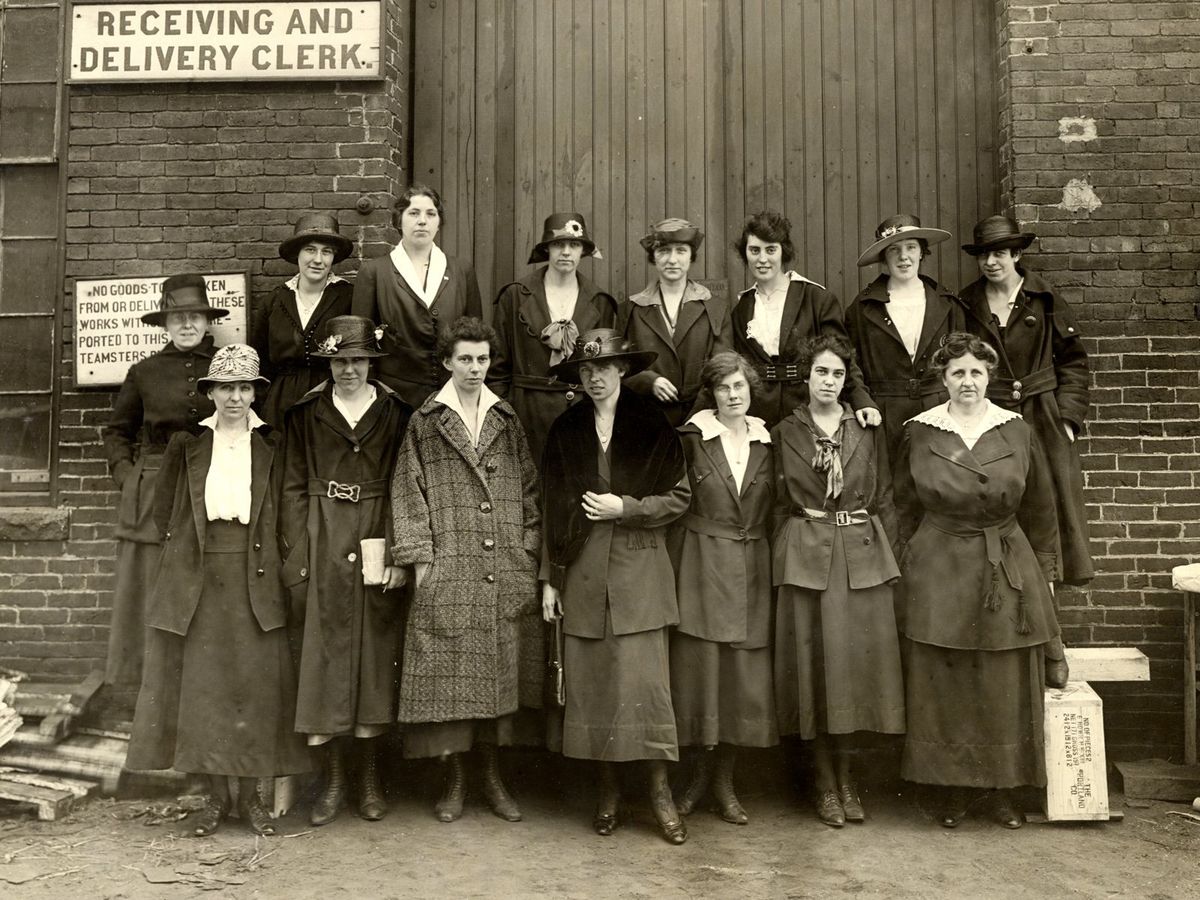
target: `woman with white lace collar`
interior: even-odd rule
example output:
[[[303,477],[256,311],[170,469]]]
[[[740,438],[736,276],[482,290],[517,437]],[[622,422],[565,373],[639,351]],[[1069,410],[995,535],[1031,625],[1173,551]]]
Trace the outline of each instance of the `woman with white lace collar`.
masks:
[[[896,494],[901,528],[908,691],[908,730],[902,766],[905,779],[942,787],[937,813],[943,827],[955,827],[978,801],[988,798],[992,817],[1006,828],[1019,828],[1024,820],[1011,789],[1024,785],[1044,786],[1043,686],[1064,687],[1068,673],[1053,604],[1051,581],[1057,560],[1057,534],[1051,496],[1031,465],[1031,431],[1020,415],[991,404],[985,393],[998,359],[995,349],[977,337],[956,331],[932,357],[951,399],[907,421],[896,468]],[[1030,525],[1028,535],[1018,525],[1017,514]]]

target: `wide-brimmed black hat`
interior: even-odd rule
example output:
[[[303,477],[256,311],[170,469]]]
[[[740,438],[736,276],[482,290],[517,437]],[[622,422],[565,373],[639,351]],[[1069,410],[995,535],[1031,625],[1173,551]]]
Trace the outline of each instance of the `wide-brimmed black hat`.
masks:
[[[546,218],[541,239],[534,245],[528,263],[534,264],[548,261],[548,245],[556,241],[579,241],[583,246],[583,256],[591,256],[597,259],[604,259],[589,233],[586,221],[582,215],[576,212],[556,212]]]
[[[324,325],[316,350],[310,356],[326,358],[349,357],[378,357],[387,355],[379,347],[379,342],[382,338],[383,326],[376,326],[369,318],[352,315],[344,315],[331,318]]]
[[[981,220],[973,229],[973,243],[961,245],[964,251],[973,256],[981,255],[990,250],[1002,249],[1025,250],[1037,237],[1032,233],[1021,231],[1017,223],[1011,218],[1001,215],[994,215]]]
[[[196,381],[199,391],[206,391],[216,383],[249,382],[267,387],[271,382],[260,374],[260,361],[257,351],[245,344],[235,343],[223,346],[215,352],[205,376]]]
[[[209,301],[205,279],[202,275],[189,273],[170,276],[164,280],[158,310],[146,313],[141,316],[142,321],[153,325],[164,326],[167,312],[203,312],[210,321],[227,315],[229,310],[212,307]]]
[[[351,240],[341,235],[336,218],[331,213],[313,212],[302,215],[296,222],[293,235],[281,242],[279,246],[279,256],[288,262],[297,263],[299,251],[308,243],[319,242],[331,246],[334,250],[334,263],[340,262],[348,257],[352,252],[353,244]]]
[[[696,226],[684,219],[676,218],[669,218],[656,223],[647,234],[639,240],[640,245],[647,251],[652,253],[660,247],[673,243],[682,243],[691,246],[693,258],[697,253],[704,238],[704,233]]]
[[[865,249],[857,261],[857,266],[862,267],[882,261],[886,248],[903,240],[916,239],[923,239],[930,245],[939,243],[951,238],[951,233],[941,229],[922,226],[918,217],[906,214],[898,214],[885,219],[876,229],[874,242]]]
[[[654,351],[638,350],[634,344],[614,329],[602,328],[589,330],[578,337],[570,357],[550,368],[549,373],[562,381],[575,384],[579,383],[579,366],[584,363],[601,363],[623,361],[629,365],[624,377],[644,371],[659,355]]]

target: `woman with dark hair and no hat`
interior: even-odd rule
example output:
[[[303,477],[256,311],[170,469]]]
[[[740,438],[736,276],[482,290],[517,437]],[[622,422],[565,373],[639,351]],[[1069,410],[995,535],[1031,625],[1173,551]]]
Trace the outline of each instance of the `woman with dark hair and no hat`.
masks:
[[[895,470],[895,495],[899,516],[906,641],[907,732],[901,772],[904,779],[939,788],[936,814],[943,827],[953,828],[986,798],[993,818],[1006,828],[1019,828],[1024,821],[1013,788],[1046,784],[1043,695],[1045,687],[1065,687],[1069,674],[1052,600],[1057,551],[1053,498],[1033,460],[1033,433],[1018,413],[994,405],[985,394],[998,361],[996,350],[973,334],[953,332],[931,358],[951,399],[917,415],[906,423]]]
[[[364,262],[356,275],[351,311],[381,325],[385,329],[381,345],[385,355],[378,362],[378,378],[398,393],[416,410],[447,381],[447,372],[437,354],[438,335],[442,329],[462,316],[482,317],[482,304],[477,279],[469,261],[446,255],[434,241],[445,222],[444,204],[436,189],[413,183],[396,200],[393,221],[402,238],[388,254]]]
[[[489,375],[493,388],[512,405],[525,428],[535,460],[540,462],[545,437],[553,420],[568,407],[582,398],[582,388],[550,376],[549,369],[573,353],[579,333],[599,327],[613,327],[617,316],[617,301],[577,270],[582,257],[602,258],[582,215],[575,212],[554,212],[545,220],[542,236],[531,252],[529,264],[548,264],[502,289],[496,302],[495,326],[499,341]]]
[[[280,531],[285,543],[283,576],[292,598],[290,629],[299,649],[299,681],[295,728],[324,755],[324,784],[311,809],[310,823],[321,826],[335,819],[346,796],[346,750],[356,747],[358,812],[370,822],[382,818],[387,808],[378,770],[379,738],[392,727],[397,694],[396,676],[403,612],[404,568],[390,563],[392,524],[390,505],[391,475],[412,408],[384,384],[369,377],[371,361],[381,356],[375,323],[347,314],[329,319],[315,338],[313,356],[329,364],[329,377],[298,400],[286,413],[286,439],[280,510]],[[379,579],[367,580],[364,540],[382,542]]]
[[[846,311],[846,324],[857,354],[867,392],[881,411],[890,459],[895,460],[904,423],[919,412],[946,400],[947,394],[930,359],[949,333],[963,329],[964,313],[953,292],[918,270],[933,245],[951,238],[948,231],[923,226],[916,216],[900,214],[884,219],[876,229],[872,243],[859,255],[858,267],[880,264],[882,272],[860,291]]]
[[[243,822],[258,835],[274,835],[275,826],[257,791],[259,779],[309,771],[309,754],[293,728],[296,696],[295,676],[285,628],[287,613],[277,539],[278,518],[275,490],[279,460],[269,428],[252,410],[256,389],[266,386],[253,347],[232,343],[215,352],[208,373],[196,383],[216,407],[198,435],[176,431],[165,450],[153,514],[164,543],[153,587],[147,599],[147,654],[125,766],[133,770],[170,770],[209,777],[210,792],[205,805],[189,822],[198,838],[217,831],[230,808],[229,777],[239,778],[238,808]]]
[[[281,259],[298,266],[297,274],[274,289],[265,302],[253,308],[248,326],[248,343],[258,351],[265,375],[272,380],[260,407],[264,420],[282,430],[285,411],[306,393],[326,379],[329,369],[323,360],[314,357],[317,337],[330,319],[350,313],[353,285],[333,272],[333,267],[350,256],[354,244],[340,233],[336,217],[328,213],[314,212],[301,215],[296,221],[293,234],[279,244],[278,253]]]
[[[658,223],[639,241],[655,271],[655,276],[644,290],[631,296],[622,306],[617,328],[640,348],[657,355],[651,367],[628,377],[628,387],[655,400],[673,426],[681,425],[693,409],[700,387],[700,372],[706,360],[715,353],[732,348],[728,303],[688,276],[705,234],[697,227],[684,219],[670,218]]]
[[[732,309],[732,343],[735,350],[751,361],[764,384],[754,395],[751,413],[763,419],[768,430],[806,401],[806,375],[797,361],[806,341],[821,334],[845,338],[847,334],[840,300],[830,291],[790,268],[795,258],[789,220],[775,211],[762,211],[748,218],[733,246],[753,277],[754,285],[740,294]],[[861,426],[879,425],[879,413],[862,383],[862,374],[855,363],[847,374],[846,393]]]
[[[580,335],[573,355],[552,370],[562,380],[581,384],[591,402],[571,407],[554,421],[547,439],[542,465],[545,545],[541,561],[542,611],[547,622],[562,615],[565,692],[562,751],[565,756],[599,762],[600,792],[592,827],[604,837],[618,828],[620,796],[615,763],[645,760],[649,769],[651,806],[664,838],[673,845],[685,842],[687,831],[672,798],[665,763],[678,759],[677,731],[671,695],[668,656],[668,627],[679,623],[675,577],[666,545],[666,527],[686,513],[691,494],[681,442],[654,400],[625,389],[622,378],[642,372],[654,361],[655,352],[640,350],[613,329],[597,329]]]
[[[137,684],[141,678],[144,650],[146,596],[150,588],[160,552],[160,536],[153,519],[156,479],[168,441],[175,432],[197,432],[200,421],[213,412],[213,404],[197,387],[197,381],[206,374],[215,349],[209,330],[212,321],[227,315],[228,310],[211,307],[204,278],[198,274],[177,274],[164,279],[158,309],[141,316],[143,322],[164,327],[169,341],[162,349],[131,366],[116,398],[111,415],[101,432],[111,475],[121,494],[115,535],[118,541],[116,576],[105,678],[109,684]]]
[[[994,345],[999,357],[997,372],[989,387],[989,398],[1002,407],[1020,412],[1034,432],[1034,464],[1045,470],[1044,482],[1053,489],[1061,552],[1061,567],[1056,579],[1070,585],[1085,585],[1093,576],[1081,464],[1075,441],[1083,428],[1089,406],[1089,363],[1080,328],[1069,305],[1037,274],[1021,264],[1022,253],[1032,244],[1036,235],[1022,231],[1013,219],[999,215],[986,218],[975,226],[973,242],[962,247],[977,260],[982,277],[965,288],[959,295],[968,315],[966,329]]]

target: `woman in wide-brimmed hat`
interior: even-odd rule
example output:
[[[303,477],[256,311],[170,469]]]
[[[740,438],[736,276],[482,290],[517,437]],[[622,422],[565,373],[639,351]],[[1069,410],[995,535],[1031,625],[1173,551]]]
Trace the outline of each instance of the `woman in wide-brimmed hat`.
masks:
[[[617,315],[617,301],[577,270],[582,257],[602,258],[582,215],[575,212],[556,212],[546,218],[541,239],[534,245],[528,263],[547,265],[504,287],[497,298],[494,324],[499,338],[489,376],[495,390],[509,401],[524,425],[535,460],[540,461],[546,435],[553,420],[569,406],[583,398],[580,386],[551,377],[549,369],[573,353],[578,334],[599,327],[614,327]]]
[[[482,304],[476,275],[468,260],[446,255],[434,241],[446,220],[441,196],[431,187],[413,183],[397,199],[392,219],[402,238],[388,254],[364,262],[356,277],[351,311],[386,327],[381,346],[386,355],[379,360],[378,376],[416,410],[447,381],[448,374],[438,357],[437,342],[441,328],[463,316],[482,317]]]
[[[328,368],[324,361],[314,356],[317,337],[330,319],[350,313],[353,285],[333,272],[333,267],[350,256],[353,243],[340,233],[336,217],[328,213],[312,212],[300,216],[295,223],[293,234],[279,244],[279,258],[298,266],[298,273],[274,289],[265,302],[252,311],[248,329],[248,341],[259,353],[264,371],[273,381],[259,407],[265,421],[282,429],[285,410],[328,376]]]
[[[967,329],[992,344],[999,354],[998,368],[989,386],[989,398],[1000,406],[1020,412],[1035,434],[1034,464],[1045,470],[1043,482],[1053,489],[1061,550],[1061,567],[1056,579],[1071,585],[1085,585],[1093,576],[1080,458],[1074,441],[1084,426],[1089,403],[1089,363],[1080,328],[1071,308],[1039,275],[1022,265],[1022,254],[1035,240],[1034,234],[1021,230],[1014,220],[998,214],[984,219],[975,226],[972,243],[963,245],[963,250],[976,258],[982,277],[962,290],[960,297],[966,308]]]
[[[580,383],[591,401],[571,407],[552,424],[543,458],[543,522],[546,549],[542,557],[543,614],[547,621],[562,615],[566,696],[562,742],[564,756],[600,761],[600,794],[593,824],[599,835],[610,835],[618,824],[619,789],[614,762],[648,760],[652,809],[665,839],[677,845],[686,840],[686,828],[675,806],[667,779],[666,762],[678,759],[677,732],[669,682],[668,629],[679,622],[675,578],[665,539],[666,527],[686,512],[691,494],[681,442],[654,401],[623,388],[622,378],[645,371],[654,361],[655,352],[638,349],[613,329],[596,329],[579,336],[574,354],[552,370],[563,380]]]
[[[210,776],[211,794],[191,826],[196,836],[207,836],[218,829],[229,808],[228,776],[238,776],[240,816],[256,834],[274,834],[274,825],[257,792],[257,779],[308,771],[308,752],[293,729],[296,691],[294,670],[285,631],[286,607],[277,542],[276,467],[280,464],[265,425],[251,408],[256,391],[268,383],[260,374],[257,353],[245,344],[230,344],[215,352],[207,375],[196,382],[216,408],[198,436],[177,432],[166,447],[153,519],[165,542],[147,608],[147,655],[126,764],[132,770],[167,769]]]
[[[657,354],[652,367],[629,378],[628,385],[631,390],[652,397],[674,427],[682,425],[693,408],[701,385],[700,372],[706,360],[716,353],[733,348],[728,303],[688,276],[705,234],[697,227],[684,219],[670,218],[658,223],[639,241],[655,270],[654,277],[643,291],[633,295],[622,307],[618,329],[639,347]]]
[[[157,474],[170,436],[179,431],[195,431],[203,418],[213,412],[212,402],[197,388],[196,380],[205,376],[215,348],[209,329],[211,322],[226,315],[228,310],[211,307],[203,275],[182,273],[164,279],[158,308],[141,316],[144,322],[163,327],[169,340],[161,350],[130,366],[102,434],[111,475],[121,492],[116,533],[118,544],[115,585],[105,680],[113,684],[137,684],[141,677],[144,647],[145,602],[159,554],[159,535],[152,518]]]
[[[311,824],[324,825],[337,816],[346,795],[346,745],[356,746],[358,813],[366,820],[382,819],[387,807],[378,774],[378,739],[392,725],[396,700],[396,670],[403,609],[401,587],[406,579],[403,568],[389,563],[392,532],[390,509],[391,475],[412,409],[392,389],[369,377],[372,360],[381,357],[376,326],[369,319],[348,315],[329,319],[315,339],[313,357],[328,364],[327,379],[297,401],[286,413],[286,448],[280,518],[285,544],[284,580],[292,596],[291,633],[300,646],[296,730],[306,735],[310,746],[324,748],[325,783],[311,810]],[[362,541],[374,539],[384,543],[380,580],[365,578]]]
[[[740,293],[732,309],[733,347],[754,365],[762,383],[752,398],[751,413],[763,419],[768,430],[807,400],[807,378],[798,363],[805,342],[819,335],[847,337],[842,304],[834,293],[790,268],[796,257],[788,218],[767,209],[748,218],[733,246],[751,273],[755,285]],[[862,382],[862,374],[856,363],[851,365],[846,377],[846,392],[860,425],[879,425],[880,416]]]
[[[931,358],[947,334],[962,328],[965,316],[954,294],[920,271],[921,262],[929,255],[931,246],[951,238],[948,231],[923,226],[917,216],[901,214],[886,218],[876,229],[873,241],[858,258],[858,267],[880,264],[881,274],[861,290],[847,310],[846,322],[868,392],[881,412],[889,457],[894,460],[905,420],[947,398]]]

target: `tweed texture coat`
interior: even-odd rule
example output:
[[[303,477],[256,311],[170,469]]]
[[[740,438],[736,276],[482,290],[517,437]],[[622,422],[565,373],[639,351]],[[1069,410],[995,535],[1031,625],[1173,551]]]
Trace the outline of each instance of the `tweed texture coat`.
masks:
[[[988,398],[1002,407],[1019,412],[1034,432],[1033,464],[1043,471],[1038,477],[1053,491],[1062,563],[1056,577],[1068,584],[1084,585],[1094,576],[1078,446],[1067,439],[1062,426],[1067,422],[1077,434],[1082,432],[1089,405],[1089,363],[1080,328],[1068,304],[1036,274],[1017,269],[1025,280],[1004,328],[993,318],[986,298],[984,278],[970,284],[960,295],[967,312],[967,329],[990,343],[1000,355],[1000,364],[989,385]],[[1022,527],[1031,525],[1022,517]]]
[[[787,373],[787,368],[798,364],[802,346],[806,341],[819,335],[833,335],[849,341],[841,303],[836,295],[819,284],[797,276],[789,283],[781,319],[779,353],[773,357],[747,332],[755,314],[756,293],[754,288],[741,292],[731,312],[733,348],[752,363],[763,380],[762,388],[755,391],[748,414],[763,418],[769,430],[799,406],[807,403],[807,373]],[[862,372],[856,362],[848,369],[843,396],[857,410],[875,405],[863,385]]]
[[[397,565],[430,564],[427,573],[414,592],[405,638],[400,686],[399,721],[413,723],[495,718],[515,712],[519,706],[541,706],[542,632],[537,586],[538,553],[541,543],[537,474],[522,426],[511,406],[502,400],[487,410],[476,447],[458,413],[434,397],[430,397],[410,419],[392,479],[393,541],[392,562]]]

